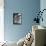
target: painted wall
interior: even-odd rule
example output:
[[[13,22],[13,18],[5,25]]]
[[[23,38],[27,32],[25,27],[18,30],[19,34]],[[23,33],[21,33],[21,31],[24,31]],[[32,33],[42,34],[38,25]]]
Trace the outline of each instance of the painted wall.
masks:
[[[44,9],[46,9],[46,4],[46,0],[41,0],[40,3],[40,7],[41,11]],[[44,26],[46,26],[46,10],[43,12],[43,17],[44,21],[42,23],[42,20],[40,24]]]
[[[39,11],[40,7],[40,0],[5,0],[4,3],[5,1],[5,5],[4,9],[5,7],[4,12],[4,30],[5,36],[5,40],[10,41],[17,41],[21,38],[25,36],[29,31],[31,31],[32,26],[34,17],[36,17],[36,16],[35,12]],[[13,22],[13,13],[15,12],[19,12],[22,13],[20,12],[24,13],[22,15],[22,25],[14,25]]]
[[[40,25],[42,25],[46,27],[46,11],[45,10],[42,16],[43,17],[43,22],[41,20]],[[42,0],[40,1],[40,10],[46,9],[46,0]],[[46,44],[46,37],[45,37],[45,44]],[[45,35],[46,36],[46,35]]]

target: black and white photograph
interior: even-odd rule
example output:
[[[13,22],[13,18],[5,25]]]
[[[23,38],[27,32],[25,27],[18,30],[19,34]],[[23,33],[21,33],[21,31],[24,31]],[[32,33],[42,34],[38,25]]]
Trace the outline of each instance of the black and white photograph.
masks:
[[[20,13],[13,13],[13,24],[21,24],[22,22],[22,14]]]

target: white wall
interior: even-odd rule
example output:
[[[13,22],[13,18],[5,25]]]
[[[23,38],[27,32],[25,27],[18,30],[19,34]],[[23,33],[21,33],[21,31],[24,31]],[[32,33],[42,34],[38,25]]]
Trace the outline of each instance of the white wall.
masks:
[[[40,7],[41,11],[44,9],[46,9],[46,0],[40,0]],[[44,11],[43,14],[43,19],[44,19],[42,23],[42,20],[40,24],[44,26],[46,26],[46,11]]]
[[[40,8],[41,10],[46,9],[46,0],[40,0]],[[43,20],[44,18],[43,22],[40,22],[40,25],[42,25],[46,27],[46,11],[44,11],[43,16]],[[45,41],[45,43],[46,43],[46,42]]]

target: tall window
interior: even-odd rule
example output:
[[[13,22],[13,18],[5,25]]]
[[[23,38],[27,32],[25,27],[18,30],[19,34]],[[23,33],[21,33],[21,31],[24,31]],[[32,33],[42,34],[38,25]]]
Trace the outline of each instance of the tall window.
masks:
[[[4,0],[0,0],[0,42],[3,42],[4,40]]]

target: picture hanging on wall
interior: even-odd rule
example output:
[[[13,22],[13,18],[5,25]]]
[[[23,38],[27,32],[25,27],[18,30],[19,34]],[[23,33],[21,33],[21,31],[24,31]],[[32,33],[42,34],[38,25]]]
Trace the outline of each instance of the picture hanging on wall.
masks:
[[[21,24],[22,24],[22,14],[20,13],[13,13],[13,24],[18,24],[16,25]]]

